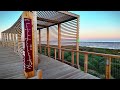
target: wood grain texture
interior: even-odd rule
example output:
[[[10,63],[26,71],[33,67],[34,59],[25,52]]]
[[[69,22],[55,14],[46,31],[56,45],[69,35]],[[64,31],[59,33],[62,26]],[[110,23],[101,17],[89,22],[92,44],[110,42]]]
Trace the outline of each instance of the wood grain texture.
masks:
[[[39,64],[38,69],[41,69],[43,73],[42,72],[43,78],[44,79],[85,79],[83,78],[88,79],[100,79],[96,77],[87,73],[85,73],[82,71],[71,66],[61,62],[57,60],[55,60],[49,57],[42,55],[40,55],[41,59],[41,63]]]
[[[15,53],[14,53],[12,49],[5,47],[1,47],[0,45],[0,79],[25,79],[23,72],[23,62],[20,58],[20,56],[19,56]]]
[[[40,60],[41,60],[39,65],[38,66],[38,70],[42,70],[41,77],[42,75],[42,79],[100,79],[96,77],[87,73],[85,73],[82,71],[71,66],[61,62],[57,60],[55,60],[49,57],[44,55],[40,55]],[[21,58],[20,60],[20,56],[19,56],[15,53],[12,51],[12,49],[5,47],[0,47],[0,79],[25,79],[23,67],[23,62]],[[37,76],[30,78],[31,79],[38,79],[37,74],[35,75]]]

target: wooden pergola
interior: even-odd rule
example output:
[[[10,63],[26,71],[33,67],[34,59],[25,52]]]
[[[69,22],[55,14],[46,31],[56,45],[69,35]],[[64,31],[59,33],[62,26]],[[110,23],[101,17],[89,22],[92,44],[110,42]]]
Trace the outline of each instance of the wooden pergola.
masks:
[[[47,40],[46,43],[46,45],[48,49],[48,56],[50,56],[50,33],[51,33],[53,28],[50,27],[55,27],[55,32],[57,40],[58,50],[58,60],[62,59],[61,58],[61,46],[66,43],[69,44],[67,43],[71,44],[70,40],[71,41],[73,40],[72,44],[76,45],[76,50],[79,51],[79,41],[78,43],[79,37],[79,15],[74,14],[66,11],[24,11],[17,21],[8,29],[4,31],[1,33],[2,39],[2,45],[8,47],[13,47],[15,52],[17,49],[17,53],[21,54],[21,56],[23,55],[25,39],[25,34],[24,36],[25,30],[25,23],[24,21],[26,18],[31,20],[32,22],[32,39],[33,61],[33,70],[27,72],[25,70],[25,75],[26,77],[30,77],[34,76],[35,71],[34,70],[37,69],[38,65],[38,58],[37,35],[37,29],[39,32],[39,49],[41,53],[41,51],[42,42],[41,39],[42,39],[41,36],[43,34],[42,30],[46,31],[47,33],[47,35],[45,36]],[[76,54],[76,58],[78,69],[79,67],[79,52],[77,52]],[[66,40],[66,41],[64,40],[65,38]]]

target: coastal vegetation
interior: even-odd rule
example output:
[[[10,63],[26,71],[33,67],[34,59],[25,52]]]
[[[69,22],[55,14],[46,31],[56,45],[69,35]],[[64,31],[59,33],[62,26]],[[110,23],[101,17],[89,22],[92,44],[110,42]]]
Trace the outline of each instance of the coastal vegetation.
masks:
[[[106,63],[107,58],[102,56],[92,55],[93,54],[88,54],[88,73],[89,73],[102,79],[105,79],[105,75]],[[92,52],[107,54],[120,55],[120,50],[110,49],[101,48],[85,47],[80,47],[82,46],[78,47],[81,48],[78,50]],[[115,78],[116,79],[120,79],[120,59],[118,58],[112,58],[111,67],[111,79]],[[79,55],[79,61],[80,69],[84,71],[84,55],[85,54],[81,53]],[[65,51],[64,54],[64,60],[69,61],[67,62],[71,62],[72,56],[70,51]],[[50,56],[54,58],[54,50],[55,49],[51,48],[50,52]],[[61,48],[74,49],[76,48],[73,46],[64,46]],[[74,62],[76,65],[76,53],[74,53]],[[42,54],[44,54],[44,47],[42,47]],[[55,55],[58,55],[58,51],[56,51],[57,54]],[[58,46],[54,46],[52,47],[57,47]],[[47,53],[47,50],[46,51]]]

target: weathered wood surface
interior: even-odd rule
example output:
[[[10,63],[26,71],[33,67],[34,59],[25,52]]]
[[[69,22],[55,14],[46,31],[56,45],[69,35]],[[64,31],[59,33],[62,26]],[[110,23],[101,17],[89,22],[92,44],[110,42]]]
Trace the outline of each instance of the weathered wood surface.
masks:
[[[40,59],[41,57],[40,62],[40,63],[38,67],[38,69],[42,69],[43,74],[41,75],[43,75],[43,79],[100,79],[87,73],[85,73],[82,71],[80,71],[80,70],[66,64],[59,61],[53,59],[49,57],[42,55],[40,55]]]
[[[19,56],[15,53],[14,53],[12,49],[5,47],[1,47],[0,45],[0,79],[25,79],[23,72],[23,62],[20,57],[21,56]]]
[[[46,79],[98,79],[98,78],[87,73],[85,73],[82,71],[80,71],[80,70],[66,64],[51,58],[44,55],[40,55],[40,63],[37,68],[42,70],[42,75],[43,77],[41,78]],[[15,53],[14,53],[12,49],[5,47],[0,47],[0,79],[25,79],[25,77],[23,73],[23,62],[20,57],[21,56],[19,56]],[[37,76],[34,77],[30,79],[37,79]]]

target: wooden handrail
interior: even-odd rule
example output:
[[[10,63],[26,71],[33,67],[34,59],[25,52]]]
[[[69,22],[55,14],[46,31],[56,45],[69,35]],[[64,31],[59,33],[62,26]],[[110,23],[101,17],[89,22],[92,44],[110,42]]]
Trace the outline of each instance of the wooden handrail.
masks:
[[[81,53],[91,54],[99,56],[109,57],[114,58],[120,58],[120,55],[116,55],[108,54],[98,53],[85,51],[78,51]]]
[[[60,50],[75,52],[78,52],[86,54],[91,54],[99,56],[109,57],[114,58],[120,58],[120,55],[107,54],[100,53],[92,52],[84,51],[80,51],[69,49],[61,48],[60,47]],[[56,47],[49,46],[50,48],[54,48],[59,49]],[[46,47],[47,47],[47,46],[46,45]]]
[[[103,57],[107,58],[106,61],[106,70],[105,75],[106,79],[110,79],[111,75],[111,59],[114,58],[120,58],[120,55],[118,55],[107,54],[92,52],[84,51],[80,51],[72,49],[60,48],[51,46],[41,45],[42,47],[47,48],[53,48],[54,49],[55,61],[56,59],[56,52],[57,48],[59,51],[60,49],[62,53],[62,57],[61,61],[65,63],[65,62],[69,63],[66,61],[64,61],[64,51],[68,51],[71,52],[71,56],[72,54],[71,58],[72,58],[71,62],[69,62],[70,65],[75,66],[74,61],[74,53],[75,51],[77,55],[78,51],[79,53],[83,53],[84,55],[84,72],[87,73],[88,71],[88,55],[90,54],[99,56],[103,56]],[[78,68],[78,64],[77,62],[77,66]]]

